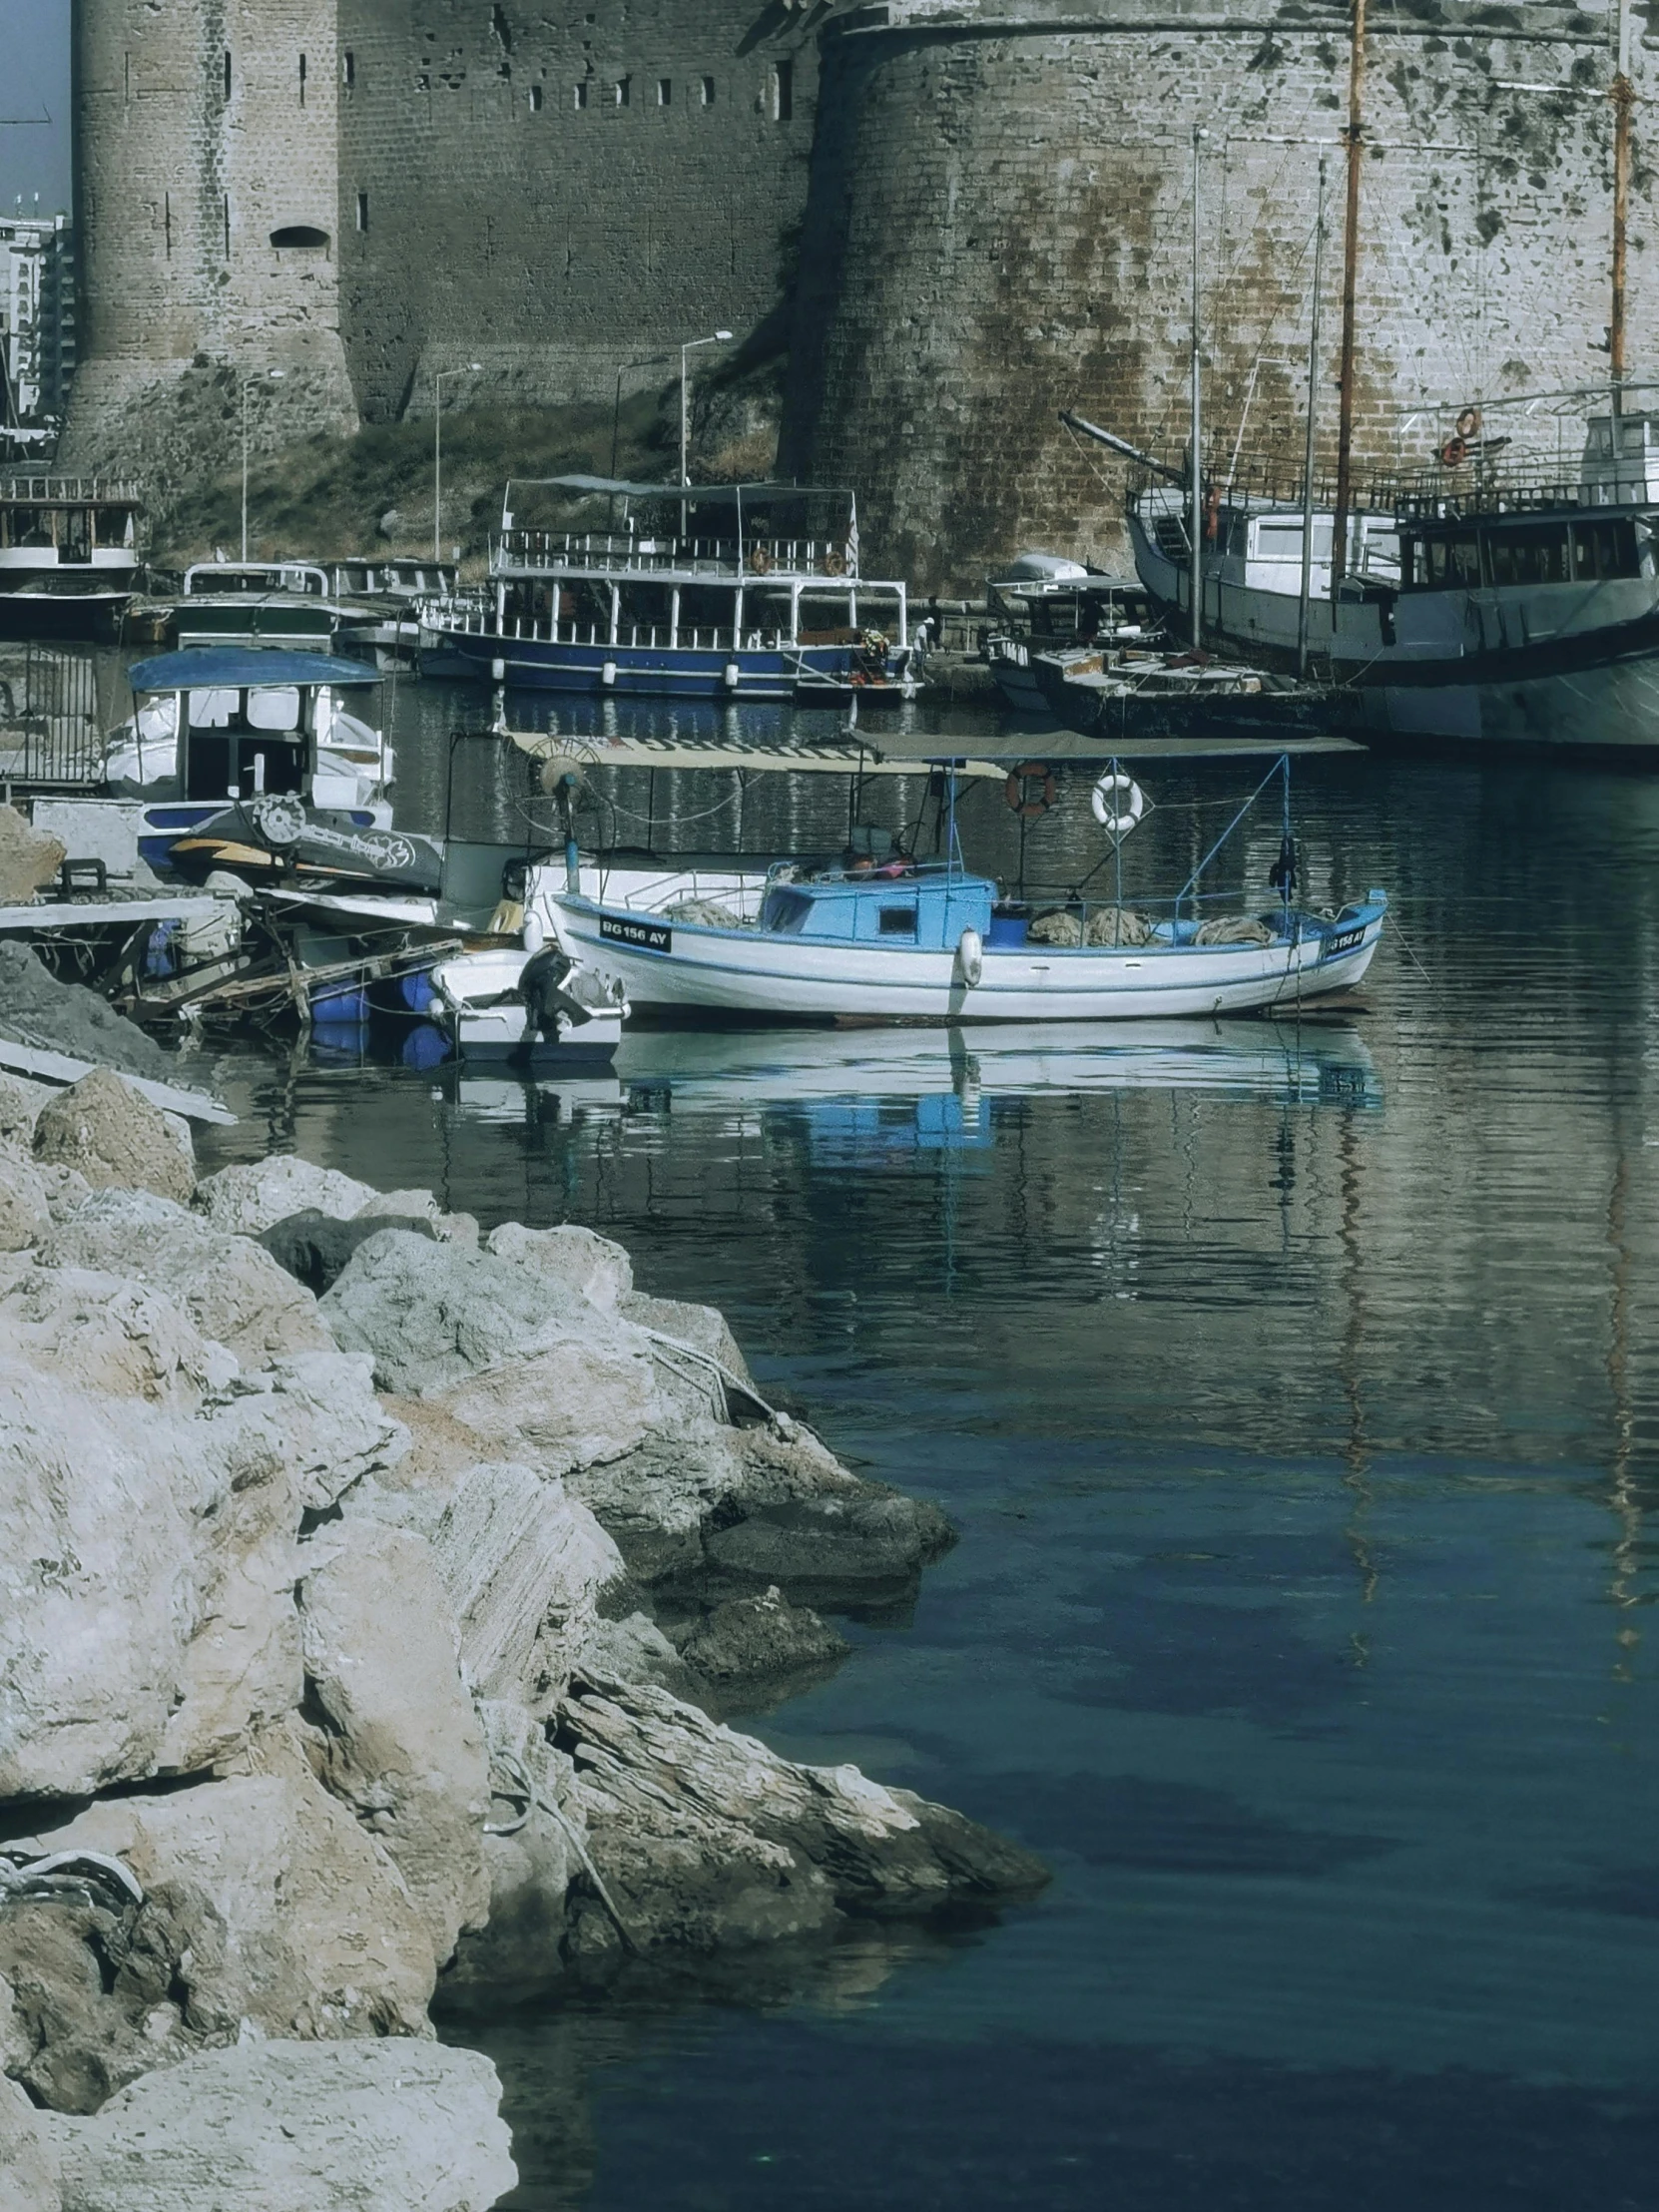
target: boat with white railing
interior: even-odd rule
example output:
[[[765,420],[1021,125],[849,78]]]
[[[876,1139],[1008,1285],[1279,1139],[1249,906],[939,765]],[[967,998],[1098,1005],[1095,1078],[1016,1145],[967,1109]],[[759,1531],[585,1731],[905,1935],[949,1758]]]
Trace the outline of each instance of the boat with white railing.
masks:
[[[422,672],[467,674],[505,687],[621,696],[812,701],[903,699],[916,689],[905,584],[860,575],[855,503],[850,492],[769,483],[669,486],[571,475],[507,485],[500,530],[491,541],[489,586],[481,595],[427,603],[422,609]],[[550,490],[589,515],[604,501],[604,527],[526,528],[515,516],[515,501]]]
[[[0,636],[114,641],[136,592],[143,493],[136,482],[76,477],[21,469],[0,473]]]
[[[1110,895],[1095,898],[1078,888],[1043,912],[1004,900],[992,879],[967,869],[955,830],[956,763],[939,761],[942,860],[920,860],[882,832],[854,833],[839,856],[775,862],[760,881],[740,876],[739,896],[672,894],[665,883],[641,884],[637,866],[613,876],[602,866],[591,890],[573,857],[565,889],[551,891],[557,933],[573,955],[621,984],[635,1008],[770,1019],[1069,1022],[1229,1013],[1297,1004],[1347,991],[1365,977],[1381,937],[1388,900],[1377,889],[1335,911],[1313,911],[1294,902],[1300,864],[1289,818],[1289,760],[1281,758],[1171,900],[1124,902],[1121,849],[1145,811],[1145,796],[1115,759],[1093,787],[1090,801],[1116,863]],[[1245,817],[1278,779],[1283,789],[1284,830],[1267,897],[1232,894],[1222,912],[1201,881]],[[1029,766],[1009,777],[1014,805]]]
[[[279,646],[295,651],[328,653],[340,627],[354,612],[336,593],[333,579],[321,565],[306,560],[243,561],[202,562],[187,568],[173,617],[176,642],[181,649],[223,646]]]

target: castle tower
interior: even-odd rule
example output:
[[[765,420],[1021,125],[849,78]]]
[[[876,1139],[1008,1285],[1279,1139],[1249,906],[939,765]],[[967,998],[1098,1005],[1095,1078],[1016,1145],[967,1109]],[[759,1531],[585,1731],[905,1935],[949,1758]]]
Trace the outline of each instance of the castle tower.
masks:
[[[1104,451],[1074,442],[1056,418],[1068,406],[1176,460],[1186,437],[1194,127],[1203,126],[1201,221],[1208,465],[1219,478],[1264,457],[1295,473],[1304,437],[1314,213],[1322,148],[1332,180],[1319,417],[1327,468],[1336,433],[1350,7],[1282,0],[895,0],[828,30],[785,435],[785,467],[822,480],[856,480],[866,535],[885,563],[935,586],[982,584],[989,565],[1032,543],[1121,564],[1122,469]],[[1491,9],[1445,0],[1371,9],[1361,216],[1356,451],[1361,474],[1428,456],[1461,405],[1484,403],[1490,430],[1579,450],[1583,420],[1491,411],[1506,395],[1606,384],[1611,253],[1611,84],[1616,12],[1540,4]],[[1659,375],[1659,286],[1647,281],[1654,170],[1640,156],[1648,107],[1639,108],[1630,264],[1631,373]],[[1637,90],[1652,91],[1638,43]]]
[[[172,0],[160,9],[140,0],[75,0],[73,59],[85,352],[71,413],[72,457],[156,468],[234,443],[240,435],[241,379],[248,379],[255,437],[265,444],[300,426],[351,427],[356,418],[339,332],[337,262],[337,72],[332,0]]]

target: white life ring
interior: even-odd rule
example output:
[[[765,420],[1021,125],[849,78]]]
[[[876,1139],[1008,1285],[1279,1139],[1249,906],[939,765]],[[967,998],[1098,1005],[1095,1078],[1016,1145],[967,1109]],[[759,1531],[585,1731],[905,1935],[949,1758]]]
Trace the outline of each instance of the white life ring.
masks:
[[[1130,833],[1143,818],[1146,804],[1144,794],[1129,775],[1110,771],[1101,776],[1091,791],[1090,806],[1095,822],[1113,836],[1121,837]],[[1122,795],[1122,811],[1117,811],[1116,803]]]
[[[957,966],[963,983],[970,988],[976,987],[981,981],[983,962],[983,944],[979,933],[970,926],[961,932],[957,948]]]

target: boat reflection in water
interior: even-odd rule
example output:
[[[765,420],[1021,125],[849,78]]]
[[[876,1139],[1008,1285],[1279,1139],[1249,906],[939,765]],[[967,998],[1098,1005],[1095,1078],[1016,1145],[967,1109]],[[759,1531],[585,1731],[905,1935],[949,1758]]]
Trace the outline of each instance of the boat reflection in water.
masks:
[[[1036,1094],[1169,1090],[1292,1105],[1381,1109],[1383,1093],[1369,1051],[1356,1028],[1339,1024],[1279,1024],[1253,1018],[1221,1021],[1000,1024],[944,1029],[626,1031],[609,1078],[536,1081],[439,1070],[437,1093],[464,1119],[515,1124],[567,1123],[593,1113],[734,1115],[787,1108],[805,1109],[815,1158],[851,1167],[878,1167],[911,1152],[971,1150],[991,1143],[996,1104]]]

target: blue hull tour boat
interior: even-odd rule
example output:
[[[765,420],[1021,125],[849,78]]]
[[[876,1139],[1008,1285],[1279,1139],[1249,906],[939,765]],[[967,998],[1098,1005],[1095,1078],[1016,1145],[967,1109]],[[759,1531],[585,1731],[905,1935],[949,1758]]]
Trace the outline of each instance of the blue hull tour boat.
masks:
[[[468,675],[510,689],[707,700],[815,701],[904,699],[915,689],[905,584],[860,576],[855,503],[851,492],[766,483],[668,486],[574,475],[515,483],[519,501],[547,491],[575,504],[575,526],[561,530],[517,526],[510,480],[484,594],[427,604],[422,613],[422,672]]]

